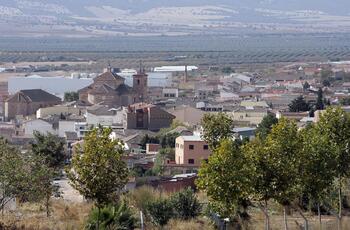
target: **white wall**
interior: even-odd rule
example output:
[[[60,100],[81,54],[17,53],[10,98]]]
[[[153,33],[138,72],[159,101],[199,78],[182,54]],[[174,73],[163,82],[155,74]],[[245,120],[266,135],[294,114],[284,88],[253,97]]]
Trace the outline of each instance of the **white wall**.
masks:
[[[167,97],[164,95],[169,94],[167,95],[171,94],[174,94],[176,98],[179,96],[179,93],[177,88],[163,88],[162,93],[163,93],[163,97]]]
[[[59,123],[59,129],[58,134],[60,137],[64,137],[65,136],[65,132],[76,132],[75,127],[75,123],[77,122],[73,121],[68,121],[60,120]]]
[[[45,134],[48,132],[53,134],[57,134],[57,130],[54,130],[51,124],[45,121],[39,119],[35,119],[35,120],[28,121],[23,124],[24,132],[25,135],[31,137],[33,136],[33,132],[35,131],[39,131],[40,133]]]
[[[172,80],[172,74],[170,73],[161,73],[149,72],[151,73],[146,73],[148,76],[148,87],[166,87],[171,86]],[[118,73],[118,75],[119,75],[125,79],[125,84],[130,86],[131,88],[133,85],[133,78],[132,74],[124,73]]]
[[[41,108],[37,110],[36,115],[37,118],[42,118],[51,115],[56,115],[65,114],[63,115],[70,114],[74,114],[79,115],[79,109],[74,107],[64,106],[62,106],[58,105],[60,106],[55,106],[51,107]]]
[[[104,116],[101,115],[97,116],[88,112],[87,113],[87,118],[86,120],[89,125],[91,125],[98,126],[99,124],[105,126],[111,126],[114,124],[122,124],[123,120],[123,115],[122,111],[119,111],[115,114],[117,115],[108,116],[104,115]]]

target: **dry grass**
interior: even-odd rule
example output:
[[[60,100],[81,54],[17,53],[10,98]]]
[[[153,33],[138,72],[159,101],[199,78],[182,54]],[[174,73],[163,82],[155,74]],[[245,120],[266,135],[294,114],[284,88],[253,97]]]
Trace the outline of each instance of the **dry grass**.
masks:
[[[51,211],[51,216],[49,217],[46,216],[46,212],[43,206],[38,204],[27,204],[20,206],[16,213],[8,213],[3,216],[2,220],[5,224],[10,225],[15,225],[24,229],[32,230],[47,230],[52,229],[59,230],[82,229],[85,221],[90,211],[92,206],[86,203],[67,203],[63,201],[58,201],[56,200],[52,202]]]
[[[130,205],[138,210],[145,210],[146,204],[157,199],[161,197],[163,198],[167,198],[171,195],[170,194],[162,192],[162,193],[158,190],[148,186],[143,186],[125,195],[125,199],[127,200]]]
[[[294,230],[303,229],[304,220],[298,215],[288,216],[288,226],[290,230]],[[337,221],[335,217],[331,216],[322,216],[322,230],[330,230],[337,229]],[[261,215],[254,215],[249,225],[248,230],[257,230],[264,229],[264,217]],[[270,225],[272,230],[284,229],[284,221],[282,215],[274,215],[270,217]],[[309,216],[307,217],[309,224],[309,229],[319,229],[319,224],[317,216]],[[343,217],[342,224],[342,229],[350,229],[350,217]]]
[[[187,221],[177,220],[171,220],[167,226],[163,229],[170,230],[214,230],[215,228],[207,218],[198,218],[196,219]]]
[[[84,223],[93,205],[86,203],[69,203],[59,200],[52,200],[52,208],[51,217],[47,218],[45,210],[43,206],[39,204],[26,204],[19,207],[16,213],[7,213],[2,217],[0,214],[0,220],[7,225],[11,225],[15,224],[19,228],[27,230],[70,230],[83,229]],[[169,230],[210,230],[215,229],[209,219],[204,217],[198,217],[197,219],[186,221],[172,219],[164,229]],[[145,187],[135,191],[130,194],[129,200],[135,207],[144,205],[149,199],[153,199],[160,196],[160,192],[149,187]],[[257,230],[264,229],[264,217],[259,209],[251,210],[252,219],[246,229],[249,230]],[[277,208],[270,215],[271,230],[283,229],[283,217]],[[298,225],[305,224],[300,215],[295,212],[288,216],[289,229],[294,230],[301,229]],[[330,230],[337,229],[337,222],[335,217],[331,216],[323,216],[323,230]],[[309,221],[309,229],[319,229],[317,216],[313,216],[305,212]],[[350,217],[344,217],[342,223],[343,229],[350,229]],[[151,227],[148,222],[146,230],[160,229],[156,227]],[[162,196],[168,196],[168,194],[162,194]],[[203,195],[202,199],[205,200]]]

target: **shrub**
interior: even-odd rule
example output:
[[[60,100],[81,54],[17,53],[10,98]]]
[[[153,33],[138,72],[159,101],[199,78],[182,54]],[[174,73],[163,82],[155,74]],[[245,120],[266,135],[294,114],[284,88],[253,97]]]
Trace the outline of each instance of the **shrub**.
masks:
[[[154,201],[147,204],[147,214],[151,220],[152,223],[158,226],[165,226],[169,221],[172,218],[173,214],[172,205],[170,201],[166,199],[160,199],[162,198],[159,199]]]
[[[197,197],[190,187],[180,192],[174,194],[171,198],[171,202],[174,212],[175,216],[178,218],[185,220],[191,219],[196,217],[200,214],[201,210],[201,205],[198,200]]]
[[[99,229],[104,230],[114,229],[116,230],[135,229],[137,221],[133,214],[131,210],[123,200],[122,202],[116,205],[110,205],[105,207],[100,210],[100,215],[97,208],[93,209],[86,224],[85,229],[90,230],[95,230],[99,219]]]

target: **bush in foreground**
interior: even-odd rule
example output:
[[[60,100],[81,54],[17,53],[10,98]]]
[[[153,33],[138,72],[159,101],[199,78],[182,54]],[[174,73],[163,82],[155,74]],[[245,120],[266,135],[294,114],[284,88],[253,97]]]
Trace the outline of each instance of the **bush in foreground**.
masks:
[[[92,210],[86,225],[84,229],[91,230],[95,230],[99,220],[99,230],[107,230],[111,229],[116,230],[130,230],[136,228],[137,221],[132,212],[125,202],[123,201],[116,205],[110,205],[105,207],[100,210],[101,213],[99,215],[99,211],[96,207]]]

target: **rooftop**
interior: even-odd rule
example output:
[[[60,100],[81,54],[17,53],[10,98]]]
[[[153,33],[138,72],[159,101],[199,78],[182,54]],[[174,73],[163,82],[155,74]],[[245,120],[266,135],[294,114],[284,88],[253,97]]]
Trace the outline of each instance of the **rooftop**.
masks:
[[[179,136],[185,141],[196,141],[200,142],[203,141],[201,137],[199,136],[194,135],[192,136]]]
[[[61,102],[61,99],[41,89],[32,89],[28,90],[22,90],[18,92],[7,100],[10,100],[14,98],[18,98],[18,96],[22,96],[27,100],[33,102],[44,102],[42,101],[49,102]]]

